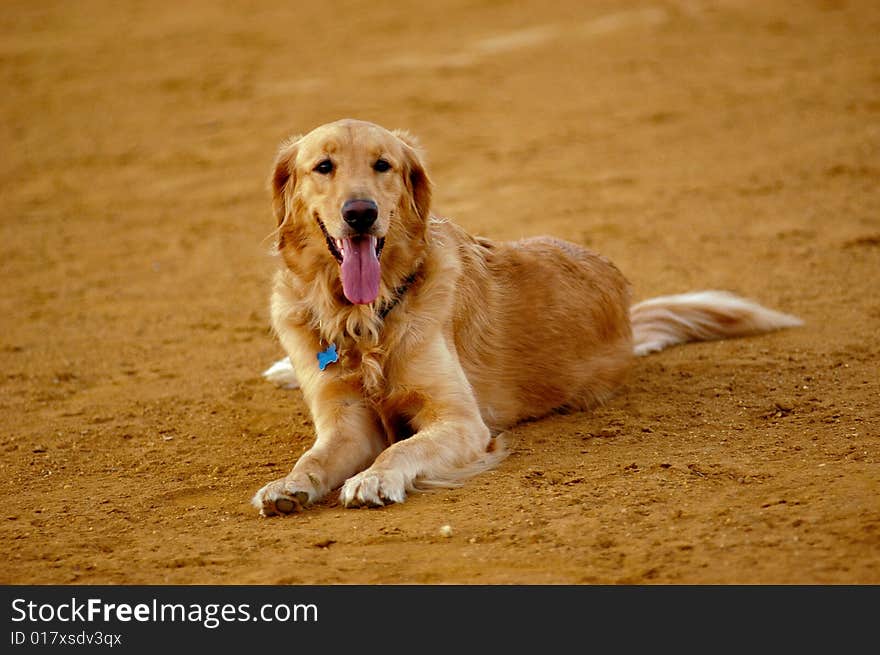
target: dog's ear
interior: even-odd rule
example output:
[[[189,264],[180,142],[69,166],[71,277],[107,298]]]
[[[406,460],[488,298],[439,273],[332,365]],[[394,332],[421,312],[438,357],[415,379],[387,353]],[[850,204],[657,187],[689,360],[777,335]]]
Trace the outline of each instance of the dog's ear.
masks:
[[[429,218],[432,192],[432,183],[427,174],[421,153],[421,147],[417,139],[404,130],[396,130],[392,133],[403,143],[405,156],[405,182],[410,193],[414,210],[426,223]]]
[[[279,227],[284,221],[287,211],[286,195],[288,188],[292,189],[296,183],[295,162],[300,136],[296,136],[285,140],[280,147],[269,183],[272,195],[273,211]]]

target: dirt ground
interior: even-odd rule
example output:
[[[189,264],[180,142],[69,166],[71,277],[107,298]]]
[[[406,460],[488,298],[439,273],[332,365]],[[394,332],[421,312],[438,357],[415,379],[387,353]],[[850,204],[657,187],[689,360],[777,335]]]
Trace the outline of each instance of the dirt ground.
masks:
[[[527,1],[452,0],[432,3],[127,2],[6,0],[0,18],[1,141],[0,277],[0,494],[0,583],[80,584],[401,583],[880,583],[880,38],[880,3],[868,1]],[[434,210],[485,236],[502,239],[549,233],[589,246],[612,258],[632,281],[637,298],[704,288],[728,289],[805,318],[806,327],[754,338],[679,347],[638,361],[622,393],[595,412],[554,416],[513,429],[511,455],[499,468],[457,489],[414,495],[402,504],[376,510],[344,510],[334,498],[299,516],[261,520],[248,500],[263,483],[283,475],[313,438],[300,392],[276,389],[259,376],[282,353],[267,325],[272,215],[265,181],[281,138],[348,115],[410,130],[423,140],[436,190]]]

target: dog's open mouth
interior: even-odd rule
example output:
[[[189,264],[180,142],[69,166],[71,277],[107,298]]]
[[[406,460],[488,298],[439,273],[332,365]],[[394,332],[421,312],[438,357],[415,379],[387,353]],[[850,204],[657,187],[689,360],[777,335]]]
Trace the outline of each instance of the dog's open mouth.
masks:
[[[321,219],[316,217],[327,242],[328,249],[340,265],[340,274],[345,297],[354,304],[368,304],[374,301],[378,295],[381,276],[379,260],[386,239],[369,235],[358,235],[342,238],[335,238],[330,235]]]

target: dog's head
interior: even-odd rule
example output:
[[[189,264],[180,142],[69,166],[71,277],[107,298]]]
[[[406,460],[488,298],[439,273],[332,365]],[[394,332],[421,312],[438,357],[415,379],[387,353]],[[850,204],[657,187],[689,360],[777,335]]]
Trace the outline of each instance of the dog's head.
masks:
[[[288,267],[307,281],[328,268],[337,274],[345,297],[353,304],[369,304],[379,296],[381,283],[391,288],[409,275],[424,249],[430,208],[431,186],[412,137],[400,131],[391,132],[377,125],[355,120],[343,120],[321,126],[303,136],[288,140],[281,147],[270,182],[275,215],[278,222],[278,247]]]

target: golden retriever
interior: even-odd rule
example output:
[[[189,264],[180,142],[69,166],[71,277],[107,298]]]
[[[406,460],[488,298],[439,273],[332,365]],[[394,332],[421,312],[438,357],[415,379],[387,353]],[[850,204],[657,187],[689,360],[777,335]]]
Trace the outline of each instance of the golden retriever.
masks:
[[[376,506],[402,501],[412,489],[454,484],[499,462],[506,452],[494,435],[511,425],[561,409],[586,409],[607,399],[622,382],[635,356],[687,341],[740,336],[800,324],[799,320],[726,293],[710,291],[658,298],[632,305],[627,280],[609,260],[580,246],[546,236],[506,244],[472,236],[450,221],[431,215],[432,186],[415,140],[407,133],[356,120],[340,120],[283,142],[270,181],[277,227],[278,268],[271,299],[271,322],[288,357],[266,373],[289,386],[298,382],[315,424],[316,440],[285,477],[263,486],[252,500],[263,516],[298,512],[338,487],[344,506]]]

